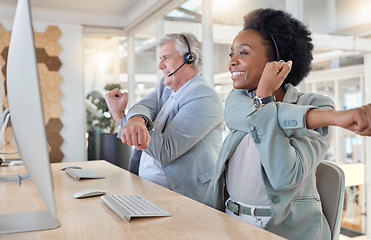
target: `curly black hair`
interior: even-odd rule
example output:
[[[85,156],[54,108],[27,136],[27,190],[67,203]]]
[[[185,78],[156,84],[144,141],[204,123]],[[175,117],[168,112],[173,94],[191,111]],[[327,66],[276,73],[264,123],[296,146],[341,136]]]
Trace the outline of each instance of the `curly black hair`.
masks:
[[[313,48],[311,33],[302,22],[292,17],[292,15],[284,11],[267,8],[265,9],[258,9],[251,12],[244,17],[244,26],[243,30],[252,29],[259,31],[266,41],[264,44],[268,46],[268,57],[276,56],[276,52],[272,38],[272,36],[277,45],[281,60],[287,61],[292,60],[293,62],[292,68],[289,74],[286,78],[283,84],[290,83],[295,86],[299,84],[309,73],[311,69],[311,62],[313,58],[312,53]]]

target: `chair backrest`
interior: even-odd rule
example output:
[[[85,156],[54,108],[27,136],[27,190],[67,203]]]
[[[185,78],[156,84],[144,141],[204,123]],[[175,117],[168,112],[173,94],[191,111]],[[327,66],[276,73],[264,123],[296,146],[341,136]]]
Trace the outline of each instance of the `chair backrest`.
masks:
[[[328,161],[322,161],[319,165],[316,172],[316,184],[321,200],[322,206],[322,210],[329,224],[332,236],[331,239],[334,240],[339,238],[342,214],[344,201],[345,183],[345,178],[344,173],[340,167],[335,164]]]

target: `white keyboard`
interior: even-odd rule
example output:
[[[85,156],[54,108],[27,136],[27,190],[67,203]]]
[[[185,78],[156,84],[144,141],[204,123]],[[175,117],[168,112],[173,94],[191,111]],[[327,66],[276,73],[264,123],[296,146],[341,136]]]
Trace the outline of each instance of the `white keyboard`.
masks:
[[[92,179],[105,178],[104,176],[92,170],[86,169],[79,169],[73,168],[69,168],[65,170],[67,174],[76,180],[85,179]]]
[[[144,217],[165,216],[171,216],[171,213],[170,213],[141,196],[137,195],[132,196],[130,195],[105,195],[100,197],[106,205],[122,219],[125,221],[130,221],[132,217]]]

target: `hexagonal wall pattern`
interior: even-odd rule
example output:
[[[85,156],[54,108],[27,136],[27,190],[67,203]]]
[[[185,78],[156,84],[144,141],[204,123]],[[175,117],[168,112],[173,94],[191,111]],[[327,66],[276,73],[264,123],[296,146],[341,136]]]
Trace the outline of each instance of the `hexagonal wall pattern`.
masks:
[[[59,72],[58,72],[62,64],[58,56],[61,53],[62,49],[58,41],[62,33],[58,26],[48,26],[44,33],[36,32],[35,31],[34,36],[36,51],[39,77],[42,99],[48,144],[50,159],[51,162],[62,162],[64,155],[61,149],[61,147],[64,141],[60,133],[63,126],[60,118],[63,113],[63,108],[60,103],[63,96],[60,86],[63,80]],[[6,31],[0,22],[0,62],[1,74],[3,74],[5,92],[6,90],[6,64],[11,33],[10,31]],[[5,141],[7,145],[14,140],[13,133],[10,125],[5,132]],[[3,104],[4,109],[9,107],[7,96],[4,97]]]
[[[63,139],[60,134],[59,134],[63,126],[63,125],[59,118],[50,118],[46,126],[46,131],[49,147],[50,145],[50,161],[53,162],[60,162],[62,158],[63,159],[64,155],[60,149],[62,144],[63,144]]]

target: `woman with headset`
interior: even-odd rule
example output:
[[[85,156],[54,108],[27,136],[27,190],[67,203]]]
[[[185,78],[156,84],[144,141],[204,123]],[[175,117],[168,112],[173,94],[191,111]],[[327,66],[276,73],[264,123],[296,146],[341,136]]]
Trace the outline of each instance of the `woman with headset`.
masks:
[[[362,135],[371,135],[371,104],[360,108],[344,111],[335,111],[333,102],[330,98],[318,94],[298,92],[294,86],[300,83],[310,70],[313,46],[309,32],[305,26],[286,12],[270,9],[258,9],[245,16],[243,30],[235,37],[231,49],[229,67],[234,88],[226,99],[224,117],[230,133],[225,140],[217,162],[212,181],[206,195],[205,203],[226,213],[289,239],[330,239],[331,235],[327,221],[322,212],[321,203],[316,187],[316,169],[330,147],[331,135],[330,125],[341,126]]]

